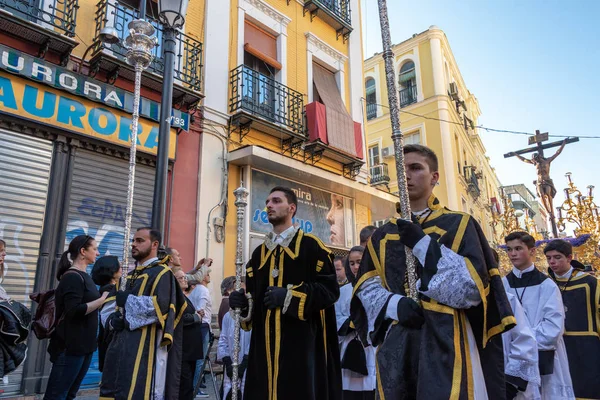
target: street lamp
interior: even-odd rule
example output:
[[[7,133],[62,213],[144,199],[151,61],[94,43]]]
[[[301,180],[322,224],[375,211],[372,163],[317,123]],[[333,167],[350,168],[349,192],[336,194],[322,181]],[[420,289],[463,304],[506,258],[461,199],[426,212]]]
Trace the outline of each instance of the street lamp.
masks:
[[[126,210],[124,233],[122,271],[121,283],[120,288],[124,291],[128,266],[130,247],[130,238],[132,214],[135,176],[136,156],[139,113],[141,78],[142,71],[148,67],[153,59],[152,50],[157,45],[157,39],[153,36],[155,33],[155,29],[148,21],[137,19],[130,22],[128,25],[130,35],[125,40],[125,46],[128,50],[126,56],[127,62],[134,67],[135,71],[134,98],[131,129],[129,167]],[[115,34],[108,32],[106,37],[111,38]],[[145,16],[141,14],[142,19]]]
[[[162,88],[158,146],[157,155],[157,165],[156,169],[152,211],[152,227],[158,229],[164,237],[164,221],[166,202],[166,189],[168,174],[169,146],[171,121],[173,87],[174,81],[174,68],[176,43],[175,38],[177,29],[183,27],[189,0],[158,0],[159,19],[163,26],[163,43],[162,43],[164,59],[163,84]]]

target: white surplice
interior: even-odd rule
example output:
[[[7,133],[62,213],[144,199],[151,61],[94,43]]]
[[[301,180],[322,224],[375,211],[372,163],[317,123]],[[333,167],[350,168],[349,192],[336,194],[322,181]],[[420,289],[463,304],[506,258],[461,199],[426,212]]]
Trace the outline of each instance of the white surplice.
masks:
[[[541,400],[575,400],[564,339],[563,340],[565,314],[564,307],[559,289],[552,279],[547,277],[541,281],[525,287],[512,288],[505,276],[503,280],[506,291],[514,295],[520,302],[536,339],[538,350],[543,351],[554,350],[554,367],[552,375],[541,375]],[[526,274],[533,271],[536,266],[532,266],[522,271],[513,268],[512,272],[517,279],[530,279]]]
[[[366,376],[359,374],[347,369],[342,368],[342,376],[343,390],[352,391],[373,391],[376,387],[376,366],[375,355],[376,351],[373,346],[369,345],[363,349],[365,352],[368,375]],[[338,331],[350,316],[350,303],[352,296],[353,286],[348,283],[340,288],[340,296],[338,300],[335,304],[337,327]],[[342,336],[338,336],[340,345],[340,357],[343,359],[347,346],[356,336],[356,332],[352,331],[348,335]]]
[[[225,357],[230,357],[234,361],[233,357],[234,339],[234,321],[230,311],[223,316],[222,327],[220,334],[217,351],[217,360],[221,361]],[[245,331],[240,328],[240,349],[238,357],[238,363],[242,362],[244,356],[248,356],[249,352],[251,335],[251,331]],[[231,380],[225,372],[223,380],[223,399],[226,399],[228,394],[232,386]],[[241,381],[241,389],[243,395],[243,389],[245,385],[245,379],[246,375],[245,371]]]

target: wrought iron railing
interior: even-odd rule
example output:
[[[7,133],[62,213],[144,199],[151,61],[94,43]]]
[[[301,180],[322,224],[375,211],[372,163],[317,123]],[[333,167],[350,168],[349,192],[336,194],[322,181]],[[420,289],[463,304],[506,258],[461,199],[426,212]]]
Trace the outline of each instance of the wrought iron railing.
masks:
[[[377,117],[377,106],[379,106],[375,103],[367,103],[366,108],[367,116],[367,120],[369,120],[373,119]]]
[[[370,182],[372,185],[385,183],[385,184],[389,183],[390,179],[388,169],[388,165],[385,163],[380,163],[370,167],[370,178],[371,176]]]
[[[481,192],[478,181],[477,175],[475,171],[473,166],[464,166],[464,176],[467,183],[469,192],[476,198],[480,196]]]
[[[248,67],[241,65],[231,71],[230,86],[231,84],[230,112],[235,113],[239,111],[244,111],[274,123],[285,126],[297,134],[304,135],[304,120],[303,115],[304,99],[302,94],[276,81],[272,78],[262,74]]]
[[[129,35],[128,26],[129,22],[139,17],[139,11],[127,4],[111,0],[101,0],[98,4],[95,18],[96,24],[96,30],[95,34],[96,46],[95,53],[102,50],[109,51],[115,56],[125,61],[127,51],[122,41],[115,44],[105,44],[100,42],[99,37],[100,30],[107,26],[115,28],[121,40]],[[181,32],[177,32],[176,36],[175,63],[174,75],[176,80],[193,90],[200,91],[202,79],[202,54],[203,48],[201,42]],[[162,44],[163,27],[157,20],[150,18],[146,15],[146,19],[155,27],[158,41],[158,45],[153,50],[154,59],[148,69],[151,72],[162,75],[164,71],[164,62]]]
[[[75,37],[76,17],[78,7],[78,0],[0,0],[0,8],[13,14],[25,20],[33,22],[52,30],[56,29],[66,36],[71,37]]]
[[[337,18],[349,25],[351,25],[351,19],[350,0],[311,0],[320,7],[326,9]]]
[[[400,107],[404,107],[414,103],[417,102],[417,89],[416,85],[412,85],[400,90]]]

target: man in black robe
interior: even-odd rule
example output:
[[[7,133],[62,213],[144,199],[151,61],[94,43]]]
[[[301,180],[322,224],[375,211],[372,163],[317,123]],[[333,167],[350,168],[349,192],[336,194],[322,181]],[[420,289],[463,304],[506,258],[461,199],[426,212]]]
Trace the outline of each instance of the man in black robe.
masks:
[[[579,399],[600,399],[600,335],[600,286],[597,278],[583,271],[583,265],[573,260],[572,245],[567,241],[556,239],[547,244],[544,250],[549,267],[549,274],[555,281],[561,293],[565,311],[565,326],[564,339],[575,397]],[[580,268],[575,268],[571,265],[576,265]]]
[[[266,201],[268,218],[273,228],[262,245],[255,249],[246,267],[246,286],[254,301],[251,320],[241,326],[246,330],[252,329],[252,333],[244,394],[244,398],[250,400],[340,400],[342,395],[340,361],[334,305],[339,296],[339,289],[333,264],[333,256],[330,250],[317,238],[293,226],[292,220],[297,208],[297,197],[291,189],[283,187],[274,187]],[[241,309],[247,316],[248,302],[243,290],[230,293],[230,307]]]
[[[432,193],[439,178],[437,155],[426,146],[408,145],[404,149],[410,206],[413,212],[413,222],[393,219],[375,231],[367,245],[354,289],[351,305],[351,317],[361,337],[378,348],[377,357],[378,391],[380,399],[505,399],[505,380],[501,333],[510,328],[516,323],[506,296],[493,255],[479,225],[471,216],[442,207]],[[408,296],[405,247],[412,249],[417,260],[418,288],[421,307]]]
[[[137,266],[128,276],[125,290],[116,292],[116,305],[124,310],[124,318],[119,310],[108,317],[107,326],[116,332],[107,349],[100,391],[100,399],[149,399],[156,400],[169,399],[176,400],[179,396],[179,388],[182,360],[182,314],[186,307],[186,299],[169,267],[157,257],[161,237],[160,232],[150,228],[141,228],[135,233],[132,244],[132,256],[137,262]]]

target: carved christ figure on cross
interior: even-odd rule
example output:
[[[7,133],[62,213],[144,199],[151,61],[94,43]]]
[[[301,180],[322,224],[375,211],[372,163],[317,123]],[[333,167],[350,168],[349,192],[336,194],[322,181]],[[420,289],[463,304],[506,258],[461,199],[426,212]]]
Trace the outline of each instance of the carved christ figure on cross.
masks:
[[[534,183],[537,189],[537,193],[541,200],[547,212],[553,214],[553,206],[552,201],[556,194],[556,189],[550,176],[550,165],[560,154],[564,148],[567,142],[565,139],[555,154],[547,158],[543,154],[543,150],[538,150],[538,152],[533,154],[531,159],[528,159],[518,154],[514,154],[522,161],[534,165],[537,170],[537,179]]]

